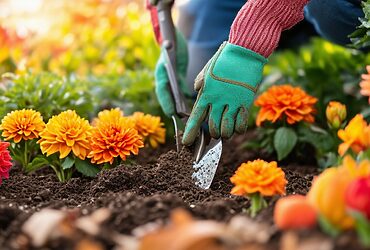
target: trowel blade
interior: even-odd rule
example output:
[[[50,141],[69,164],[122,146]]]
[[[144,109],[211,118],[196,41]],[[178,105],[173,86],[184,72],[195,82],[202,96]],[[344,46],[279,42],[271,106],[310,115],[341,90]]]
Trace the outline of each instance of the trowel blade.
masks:
[[[192,176],[195,181],[196,185],[203,189],[208,189],[211,185],[218,167],[219,163],[222,153],[222,141],[220,138],[219,140],[211,139],[210,143],[206,147],[203,155],[198,162],[196,160],[193,164],[194,172]]]

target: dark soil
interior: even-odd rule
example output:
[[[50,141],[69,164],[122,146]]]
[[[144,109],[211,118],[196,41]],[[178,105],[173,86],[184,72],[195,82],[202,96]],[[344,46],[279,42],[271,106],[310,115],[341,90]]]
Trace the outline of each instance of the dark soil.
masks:
[[[181,207],[189,211],[197,218],[227,221],[236,214],[244,214],[242,209],[248,207],[248,201],[243,198],[230,195],[231,185],[229,179],[242,162],[255,159],[263,156],[255,152],[249,152],[237,147],[246,137],[238,137],[225,144],[222,160],[210,190],[203,190],[195,186],[191,178],[192,170],[192,154],[185,148],[179,154],[173,150],[168,151],[172,146],[155,151],[145,150],[136,164],[124,165],[111,170],[104,170],[95,178],[76,177],[65,183],[59,183],[52,171],[46,170],[28,175],[24,174],[16,167],[12,170],[10,179],[4,181],[0,188],[0,249],[20,249],[15,240],[19,236],[21,226],[26,219],[35,212],[46,207],[62,209],[76,209],[83,214],[87,214],[101,207],[108,207],[112,212],[111,219],[103,224],[107,231],[130,234],[133,229],[154,221],[165,222],[173,208]],[[287,194],[299,193],[304,194],[309,190],[313,176],[318,172],[314,166],[303,166],[289,165],[284,167],[288,181]],[[272,205],[260,214],[257,220],[268,222],[272,222]],[[345,249],[359,249],[357,244],[355,248],[342,248]],[[112,247],[103,241],[107,248]]]

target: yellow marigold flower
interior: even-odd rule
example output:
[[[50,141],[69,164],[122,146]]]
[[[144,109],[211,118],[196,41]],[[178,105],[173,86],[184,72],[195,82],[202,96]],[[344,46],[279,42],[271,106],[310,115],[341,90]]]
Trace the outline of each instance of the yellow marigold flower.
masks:
[[[280,85],[271,87],[265,92],[258,97],[255,102],[255,105],[261,107],[256,120],[256,125],[259,126],[265,121],[270,121],[273,123],[280,119],[286,118],[286,121],[290,124],[294,124],[303,120],[310,123],[314,123],[314,117],[313,115],[315,111],[314,106],[317,101],[317,99],[309,95],[299,87],[294,87],[290,85]]]
[[[102,164],[108,162],[112,164],[115,158],[119,156],[122,160],[126,160],[126,157],[132,154],[137,155],[140,147],[141,149],[144,145],[142,139],[137,130],[133,127],[134,125],[131,120],[124,117],[117,117],[114,111],[112,112],[110,117],[107,112],[103,115],[109,118],[102,120],[98,119],[92,130],[92,134],[90,142],[91,151],[88,156],[91,160],[92,163]]]
[[[40,113],[35,111],[31,109],[23,109],[21,110],[17,110],[7,114],[2,120],[0,126],[0,130],[3,130],[2,135],[7,141],[12,140],[16,143],[18,143],[22,140],[28,140],[38,138],[41,131],[43,131],[45,124]]]
[[[61,159],[67,157],[70,152],[72,151],[74,155],[83,160],[84,160],[89,152],[90,145],[89,144],[89,138],[91,134],[91,127],[88,121],[84,119],[77,115],[75,111],[70,110],[62,112],[58,115],[51,118],[46,125],[45,129],[40,134],[41,139],[37,142],[40,144],[41,151],[48,156],[59,151]]]
[[[338,167],[328,168],[315,179],[314,180],[311,188],[307,196],[310,202],[318,212],[323,217],[334,226],[339,229],[349,229],[353,227],[354,223],[353,219],[347,212],[345,201],[345,193],[349,184],[355,179],[360,177],[369,176],[370,172],[370,161],[366,160],[358,163],[350,156],[346,156],[343,161],[342,165]]]
[[[362,74],[362,81],[360,83],[361,90],[360,93],[364,96],[368,96],[369,98],[369,105],[370,103],[370,65],[369,65],[365,67],[367,68],[366,69],[368,73],[369,74]]]
[[[247,163],[243,163],[237,170],[230,180],[236,186],[232,189],[231,194],[243,196],[246,195],[250,195],[255,193],[259,193],[264,196],[272,196],[276,194],[285,194],[285,189],[287,182],[285,175],[282,169],[277,166],[277,162],[273,161],[271,162],[267,162],[263,160],[257,159],[259,160],[249,161]]]
[[[338,129],[346,118],[347,114],[346,106],[340,102],[332,101],[327,105],[326,112],[326,117],[329,125],[336,129]]]
[[[364,119],[362,115],[358,114],[353,118],[345,128],[338,131],[338,137],[344,142],[339,145],[338,152],[341,156],[345,154],[350,147],[355,153],[367,150],[370,146],[370,127]]]
[[[149,115],[150,114],[145,115],[144,113],[140,112],[135,112],[131,117],[135,122],[135,127],[138,131],[141,136],[145,139],[148,139],[150,145],[154,148],[158,147],[159,144],[161,144],[165,143],[165,139],[166,131],[164,127],[162,126],[165,125],[161,122],[160,117]]]
[[[95,126],[97,125],[99,121],[107,122],[111,120],[117,120],[124,116],[124,115],[123,111],[118,108],[113,109],[113,108],[110,110],[104,110],[98,113],[98,117],[94,119],[93,118],[92,125]]]

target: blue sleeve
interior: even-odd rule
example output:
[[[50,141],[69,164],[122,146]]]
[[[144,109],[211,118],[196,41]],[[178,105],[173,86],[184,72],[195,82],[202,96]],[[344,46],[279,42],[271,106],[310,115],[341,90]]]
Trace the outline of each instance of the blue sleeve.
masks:
[[[246,0],[190,0],[182,11],[185,11],[187,15],[192,17],[193,21],[191,31],[189,38],[189,42],[195,43],[202,47],[217,47],[224,41],[228,39],[231,25],[238,12],[246,2]]]
[[[307,20],[311,22],[314,26],[317,32],[323,37],[333,42],[341,45],[345,45],[350,43],[348,36],[355,31],[356,27],[360,25],[359,18],[364,16],[361,6],[361,0],[311,0],[309,4],[305,7],[305,16]]]

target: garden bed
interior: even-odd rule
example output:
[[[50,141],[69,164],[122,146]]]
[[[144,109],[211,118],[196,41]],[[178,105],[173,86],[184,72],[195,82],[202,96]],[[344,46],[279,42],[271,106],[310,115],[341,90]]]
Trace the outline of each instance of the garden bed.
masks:
[[[22,173],[19,168],[13,167],[10,180],[5,180],[0,189],[0,241],[1,249],[29,249],[29,241],[21,231],[22,225],[31,215],[43,208],[67,209],[72,211],[77,216],[86,215],[100,208],[109,208],[111,217],[101,225],[103,234],[93,239],[106,249],[112,249],[115,244],[112,239],[112,232],[127,235],[131,235],[134,229],[153,222],[161,224],[167,222],[171,212],[176,208],[183,208],[189,211],[196,219],[209,219],[226,222],[236,215],[247,216],[243,209],[248,207],[248,201],[241,197],[229,195],[232,186],[229,180],[241,162],[255,159],[262,156],[255,152],[249,152],[237,147],[241,141],[245,141],[251,134],[235,138],[231,141],[225,143],[223,156],[213,184],[209,190],[203,190],[196,187],[191,180],[192,166],[192,155],[185,147],[179,155],[172,149],[173,145],[157,150],[145,150],[134,164],[122,166],[114,169],[101,171],[96,178],[76,177],[65,183],[60,183],[53,172],[46,170],[33,174],[27,175]],[[312,178],[317,171],[314,166],[307,166],[288,163],[283,167],[288,181],[287,194],[306,194],[310,186]],[[319,247],[322,240],[329,242],[326,249],[361,249],[352,234],[344,234],[335,240],[333,240],[316,229],[309,231],[295,232],[293,237],[308,239]],[[258,249],[276,249],[284,243],[285,234],[275,231],[266,245],[260,245]],[[79,240],[73,237],[61,240],[49,242],[47,248],[60,249],[72,249]],[[269,224],[273,227],[272,215],[274,199],[268,208],[257,216],[256,221]]]

